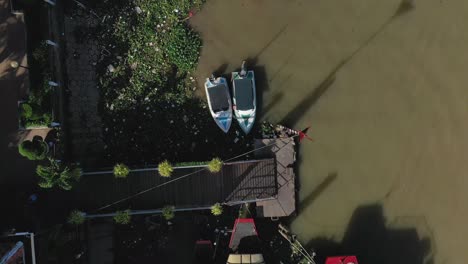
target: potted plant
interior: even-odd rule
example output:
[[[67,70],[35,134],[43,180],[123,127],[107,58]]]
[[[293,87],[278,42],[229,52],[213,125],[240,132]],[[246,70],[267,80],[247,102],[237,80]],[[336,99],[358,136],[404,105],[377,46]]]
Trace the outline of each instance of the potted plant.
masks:
[[[20,143],[18,147],[19,154],[29,159],[30,160],[41,160],[45,159],[49,150],[48,144],[41,139],[43,138],[35,136],[32,140],[26,140]]]
[[[72,168],[63,164],[62,163],[51,158],[49,158],[50,164],[46,166],[42,165],[38,165],[36,169],[37,175],[41,178],[38,185],[42,188],[49,188],[58,187],[64,190],[71,190],[73,183],[77,182],[80,178],[82,174],[81,168],[77,167]]]
[[[158,165],[158,169],[161,176],[166,177],[170,177],[172,174],[173,170],[174,170],[172,166],[169,162],[170,161],[165,160]]]
[[[208,170],[213,173],[216,173],[221,171],[223,164],[222,160],[218,158],[213,158],[208,164]]]

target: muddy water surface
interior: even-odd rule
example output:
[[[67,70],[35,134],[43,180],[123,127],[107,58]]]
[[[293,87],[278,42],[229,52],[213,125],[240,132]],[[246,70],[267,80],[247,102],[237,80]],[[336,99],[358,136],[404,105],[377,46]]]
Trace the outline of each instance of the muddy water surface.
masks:
[[[274,122],[282,122],[299,129],[311,124],[311,134],[316,141],[301,144],[299,172],[301,182],[300,213],[292,223],[292,228],[304,242],[316,247],[319,253],[359,254],[366,263],[421,263],[433,257],[435,263],[461,263],[468,258],[465,240],[468,234],[468,161],[468,30],[468,1],[413,0],[412,5],[396,0],[377,1],[367,0],[344,1],[336,0],[293,1],[267,0],[208,0],[205,6],[190,22],[201,33],[204,44],[197,74],[200,81],[212,72],[229,73],[247,57],[258,73],[259,94],[262,100],[262,118]]]

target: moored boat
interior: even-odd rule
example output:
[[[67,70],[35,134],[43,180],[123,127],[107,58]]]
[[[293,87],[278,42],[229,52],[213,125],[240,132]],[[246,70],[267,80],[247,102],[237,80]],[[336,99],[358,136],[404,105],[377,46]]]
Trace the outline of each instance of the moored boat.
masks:
[[[240,126],[247,135],[251,130],[254,124],[256,115],[256,91],[254,70],[247,71],[244,60],[242,64],[241,71],[239,72],[232,72],[233,104],[234,102],[233,108],[235,116]]]
[[[219,127],[226,133],[228,132],[232,122],[232,104],[227,82],[225,78],[221,77],[215,78],[212,74],[211,78],[207,78],[205,84],[205,89],[210,112],[214,120]]]

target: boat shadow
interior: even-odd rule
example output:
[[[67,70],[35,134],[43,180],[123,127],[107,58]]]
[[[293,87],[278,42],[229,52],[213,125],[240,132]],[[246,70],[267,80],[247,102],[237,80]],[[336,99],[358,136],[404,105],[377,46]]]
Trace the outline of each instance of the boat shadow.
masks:
[[[394,227],[389,227],[383,213],[383,207],[379,204],[371,204],[358,207],[354,212],[349,223],[343,239],[340,243],[326,237],[320,237],[310,240],[306,245],[306,249],[313,249],[317,254],[316,259],[317,263],[324,263],[327,256],[341,256],[356,255],[360,263],[388,263],[411,264],[429,264],[433,263],[433,259],[434,247],[431,243],[431,236],[425,237],[420,237],[418,230],[422,227],[419,222],[416,226]]]

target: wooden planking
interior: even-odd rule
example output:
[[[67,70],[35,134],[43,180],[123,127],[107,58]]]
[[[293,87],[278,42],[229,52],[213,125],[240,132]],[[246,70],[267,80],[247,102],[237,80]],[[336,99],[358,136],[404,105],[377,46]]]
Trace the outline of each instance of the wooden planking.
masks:
[[[294,148],[295,144],[293,138],[279,138],[275,139],[271,139],[255,140],[255,148],[259,148],[268,145],[272,145],[271,147],[262,149],[262,150],[255,153],[255,157],[272,157],[276,158],[277,181],[276,183],[278,187],[278,194],[275,200],[261,201],[257,203],[257,212],[259,216],[268,217],[278,217],[289,216],[296,210],[295,187],[295,176],[293,168],[295,161],[295,150]]]
[[[217,202],[236,202],[255,199],[260,197],[271,197],[277,194],[275,183],[276,179],[275,162],[274,158],[255,161],[248,161],[225,164],[221,172],[217,173],[211,173],[206,170],[199,172],[136,197],[129,201],[110,208],[106,211],[131,208],[135,210],[152,209],[160,208],[165,205],[173,205],[179,207],[195,207],[210,206]],[[121,199],[195,171],[200,170],[200,168],[176,169],[170,178],[161,177],[156,171],[132,172],[126,179],[116,179],[112,174],[83,176],[82,180],[72,192],[74,196],[75,203],[85,210],[93,210]]]

